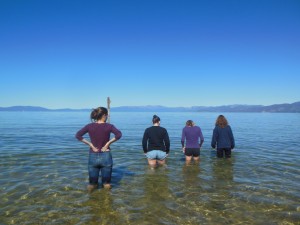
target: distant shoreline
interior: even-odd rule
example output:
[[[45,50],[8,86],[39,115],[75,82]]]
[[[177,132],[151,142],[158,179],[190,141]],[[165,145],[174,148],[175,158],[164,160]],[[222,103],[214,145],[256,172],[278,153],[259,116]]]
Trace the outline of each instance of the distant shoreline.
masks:
[[[111,110],[113,112],[252,112],[261,113],[265,112],[272,113],[300,113],[300,101],[294,103],[288,104],[287,103],[283,104],[276,104],[267,106],[259,105],[235,105],[213,106],[203,106],[181,107],[176,107],[154,106],[128,106],[112,107]],[[91,111],[91,109],[71,109],[67,108],[61,109],[48,109],[43,107],[35,106],[13,106],[9,107],[0,107],[0,111],[19,112],[23,112],[21,111],[28,112],[80,112]]]

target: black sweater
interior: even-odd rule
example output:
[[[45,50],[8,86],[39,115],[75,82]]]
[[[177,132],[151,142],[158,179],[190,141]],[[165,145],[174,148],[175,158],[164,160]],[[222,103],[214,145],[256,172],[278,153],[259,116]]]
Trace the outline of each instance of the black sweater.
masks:
[[[158,126],[154,126],[150,127],[145,130],[142,142],[144,154],[152,150],[161,150],[167,153],[168,155],[170,148],[170,142],[168,133],[166,129],[162,127]]]

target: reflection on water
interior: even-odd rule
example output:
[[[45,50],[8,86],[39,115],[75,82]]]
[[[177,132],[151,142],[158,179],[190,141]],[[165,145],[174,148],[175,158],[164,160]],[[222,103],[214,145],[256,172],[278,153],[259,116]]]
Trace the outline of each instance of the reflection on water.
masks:
[[[219,215],[218,220],[220,222],[225,222],[231,224],[234,220],[231,215],[233,210],[235,210],[235,206],[234,201],[231,195],[232,190],[234,185],[233,180],[233,168],[234,158],[226,159],[221,159],[215,158],[212,163],[212,187],[216,192],[211,199],[207,207],[215,211],[215,213]]]
[[[112,182],[112,190],[99,189],[90,194],[85,190],[88,181],[87,164],[88,156],[87,149],[75,140],[74,135],[79,128],[88,121],[85,113],[42,113],[38,115],[22,114],[21,122],[15,123],[13,113],[0,113],[0,127],[2,131],[0,137],[0,224],[148,224],[285,224],[299,224],[300,218],[299,190],[300,176],[300,161],[298,152],[300,136],[300,118],[293,114],[228,114],[237,140],[237,148],[233,153],[231,159],[217,159],[209,145],[215,114],[179,113],[167,113],[160,115],[171,137],[171,152],[167,162],[167,167],[160,167],[154,170],[149,169],[140,144],[144,128],[148,126],[150,116],[143,113],[134,114],[135,119],[133,124],[126,113],[115,114],[114,121],[123,132],[123,138],[112,146],[114,162]],[[186,164],[181,150],[180,141],[182,122],[193,117],[201,126],[205,139],[199,163]],[[272,132],[274,129],[279,131],[283,129],[286,132]],[[276,121],[276,129],[271,124]],[[257,125],[252,121],[260,121]]]
[[[169,185],[167,171],[164,167],[160,167],[154,170],[152,169],[148,169],[145,174],[144,180],[142,185],[144,190],[144,194],[140,197],[142,202],[147,203],[141,212],[143,216],[142,217],[142,221],[147,221],[146,225],[147,224],[157,224],[165,219],[159,216],[163,211],[166,215],[170,213],[167,205],[172,197],[168,185]]]

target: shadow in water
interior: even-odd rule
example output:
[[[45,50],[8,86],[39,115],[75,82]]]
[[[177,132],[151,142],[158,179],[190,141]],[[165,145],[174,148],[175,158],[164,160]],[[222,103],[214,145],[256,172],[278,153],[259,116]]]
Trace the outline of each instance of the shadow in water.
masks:
[[[86,218],[81,219],[82,224],[112,224],[112,221],[114,222],[113,224],[124,224],[125,221],[124,221],[122,217],[120,217],[118,211],[115,207],[115,201],[112,193],[111,190],[106,189],[102,189],[89,195],[89,197],[87,201],[83,204],[83,207],[87,207],[88,210],[85,216]]]
[[[125,176],[130,176],[130,177],[135,175],[135,173],[129,170],[128,170],[126,166],[117,166],[113,168],[112,175],[112,183],[113,187],[119,187],[120,185],[120,183]]]
[[[211,149],[210,152],[210,157],[212,158],[216,158],[217,151],[215,149]]]
[[[168,169],[164,167],[159,167],[155,169],[149,169],[151,168],[146,169],[145,174],[143,185],[144,187],[144,196],[142,197],[145,207],[143,210],[143,220],[148,222],[145,224],[157,224],[161,223],[160,219],[162,214],[164,213],[164,215],[168,214],[169,210],[166,204],[170,201],[171,196],[169,186],[168,173]]]
[[[145,175],[144,185],[145,195],[145,199],[150,202],[153,202],[153,204],[158,204],[159,202],[163,202],[165,198],[169,195],[168,181],[168,177],[167,175],[168,171],[167,168],[163,167],[159,167],[155,169],[153,169],[147,168]]]
[[[230,159],[221,159],[217,158],[212,161],[212,189],[215,193],[212,197],[210,201],[209,207],[213,209],[214,210],[227,210],[228,200],[231,199],[231,191],[233,188],[233,180],[234,176],[233,169],[234,162],[232,158]]]
[[[182,170],[184,185],[185,185],[187,189],[194,188],[198,188],[201,186],[199,176],[201,171],[200,166],[201,160],[200,162],[198,162],[193,161],[189,163],[185,163],[182,168]]]
[[[214,158],[216,159],[212,160],[212,174],[214,182],[217,186],[220,185],[226,187],[227,185],[232,183],[233,179],[233,172],[234,158],[227,159],[223,158],[219,159],[220,158]]]

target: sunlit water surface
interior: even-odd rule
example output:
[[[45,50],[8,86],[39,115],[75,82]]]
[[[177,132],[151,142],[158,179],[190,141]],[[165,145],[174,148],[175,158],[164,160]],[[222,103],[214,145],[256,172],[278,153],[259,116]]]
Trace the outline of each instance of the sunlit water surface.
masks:
[[[141,140],[145,128],[151,125],[152,113],[130,113],[112,112],[111,122],[123,132],[123,138],[112,145],[114,164],[112,182],[113,187],[110,191],[100,188],[91,194],[87,194],[86,187],[88,180],[87,166],[88,148],[74,138],[76,131],[89,122],[89,112],[0,112],[0,224],[150,224],[300,224],[300,114],[240,113],[226,113],[236,140],[236,147],[231,160],[216,159],[215,152],[210,147],[211,136],[217,113],[158,113],[162,120],[160,125],[168,129],[171,141],[171,150],[167,163],[167,168],[149,169],[141,147]],[[180,146],[181,131],[187,119],[193,119],[202,129],[205,140],[201,153],[201,164],[185,165],[184,158]]]

